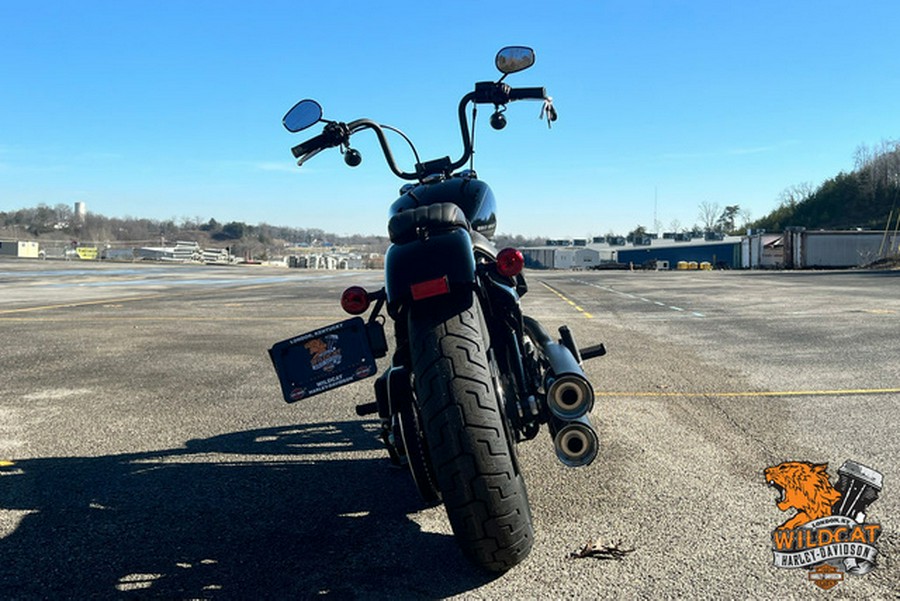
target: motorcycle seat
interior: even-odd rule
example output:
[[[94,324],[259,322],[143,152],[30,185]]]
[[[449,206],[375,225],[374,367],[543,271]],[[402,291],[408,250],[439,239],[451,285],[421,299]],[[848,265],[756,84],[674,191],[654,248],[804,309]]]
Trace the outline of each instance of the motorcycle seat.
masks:
[[[419,229],[423,229],[433,232],[445,231],[461,227],[469,231],[469,223],[462,209],[454,203],[444,202],[404,210],[391,217],[388,224],[389,239],[393,243],[403,243],[411,241],[417,238]]]

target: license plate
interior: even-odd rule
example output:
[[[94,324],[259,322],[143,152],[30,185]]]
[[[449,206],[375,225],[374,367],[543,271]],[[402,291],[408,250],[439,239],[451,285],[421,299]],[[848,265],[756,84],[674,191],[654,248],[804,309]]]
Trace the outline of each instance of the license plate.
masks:
[[[280,382],[284,400],[292,403],[374,375],[377,370],[365,323],[361,317],[351,319],[324,327],[277,343],[270,349],[269,353]]]

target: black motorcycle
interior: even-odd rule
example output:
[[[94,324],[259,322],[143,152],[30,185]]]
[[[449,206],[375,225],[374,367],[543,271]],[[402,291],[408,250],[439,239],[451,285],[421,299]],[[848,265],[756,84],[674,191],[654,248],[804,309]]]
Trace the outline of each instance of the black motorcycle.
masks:
[[[497,82],[479,82],[459,103],[458,113],[464,154],[454,162],[448,157],[422,162],[410,140],[398,129],[366,119],[345,122],[323,120],[321,106],[311,99],[298,102],[284,117],[285,128],[295,133],[323,121],[324,131],[292,149],[299,166],[326,148],[338,147],[351,167],[359,164],[362,156],[348,144],[353,135],[368,129],[376,135],[390,170],[406,181],[391,209],[388,230],[391,243],[385,257],[385,286],[372,292],[355,286],[343,291],[341,305],[353,318],[278,343],[269,350],[287,402],[293,402],[376,374],[375,360],[388,354],[382,311],[393,320],[396,345],[389,368],[375,380],[375,401],[357,407],[358,416],[378,414],[381,436],[393,463],[407,465],[426,504],[443,501],[456,539],[467,557],[486,569],[503,572],[525,559],[533,544],[533,524],[523,476],[515,451],[516,443],[534,438],[543,424],[549,428],[559,461],[570,467],[589,465],[598,454],[599,441],[588,417],[594,403],[594,392],[582,369],[582,360],[606,353],[602,344],[579,350],[569,329],[563,325],[558,342],[535,320],[521,313],[520,299],[526,292],[523,253],[510,247],[498,252],[491,241],[496,225],[496,203],[490,188],[470,169],[461,170],[474,154],[466,107],[473,103],[473,124],[477,104],[493,104],[492,127],[503,129],[507,104],[519,100],[542,100],[541,116],[553,122],[557,114],[543,87],[513,88],[503,82],[507,75],[529,68],[536,60],[532,48],[507,46],[496,55],[496,66],[503,75]],[[397,167],[385,131],[394,132],[410,145],[417,164],[411,173]],[[372,307],[368,320],[358,317]]]

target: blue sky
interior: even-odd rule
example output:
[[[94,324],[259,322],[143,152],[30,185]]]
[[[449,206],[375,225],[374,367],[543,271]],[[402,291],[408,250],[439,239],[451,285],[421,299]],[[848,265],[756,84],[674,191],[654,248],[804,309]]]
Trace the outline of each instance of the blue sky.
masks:
[[[348,169],[335,149],[297,169],[288,149],[305,138],[281,129],[281,116],[298,98],[318,98],[328,119],[345,120],[366,117],[402,128],[416,143],[423,158],[461,154],[455,104],[475,81],[495,78],[493,54],[505,44],[527,44],[537,49],[536,66],[506,80],[514,86],[546,85],[561,115],[552,129],[538,119],[539,103],[511,104],[505,131],[492,131],[483,106],[476,136],[476,169],[498,194],[499,232],[560,237],[626,233],[638,225],[689,226],[699,221],[699,203],[738,204],[757,219],[775,208],[781,190],[803,182],[817,184],[852,166],[856,147],[900,137],[900,3],[893,1],[702,1],[601,0],[578,2],[360,2],[114,0],[110,1],[0,0],[0,210],[85,201],[89,211],[114,216],[258,222],[347,233],[386,233],[386,211],[401,182],[389,174],[372,135],[361,134],[352,141],[365,157],[361,167]]]

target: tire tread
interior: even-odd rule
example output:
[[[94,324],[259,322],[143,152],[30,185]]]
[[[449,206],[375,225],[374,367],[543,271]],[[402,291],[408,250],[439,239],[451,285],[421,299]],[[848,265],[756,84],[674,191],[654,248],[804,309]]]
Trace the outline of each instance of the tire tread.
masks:
[[[482,335],[483,322],[477,304],[470,295],[465,309],[453,310],[412,312],[410,319],[410,335],[417,396],[438,483],[454,533],[465,554],[475,563],[493,571],[506,571],[527,557],[533,542],[533,527],[523,478],[516,470],[504,425],[504,419],[497,402],[487,358],[486,337]]]

